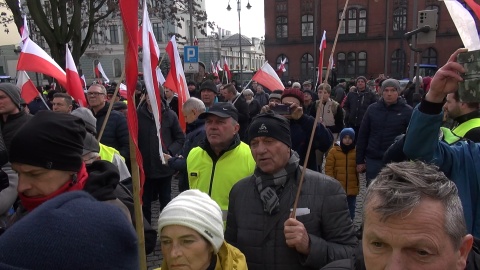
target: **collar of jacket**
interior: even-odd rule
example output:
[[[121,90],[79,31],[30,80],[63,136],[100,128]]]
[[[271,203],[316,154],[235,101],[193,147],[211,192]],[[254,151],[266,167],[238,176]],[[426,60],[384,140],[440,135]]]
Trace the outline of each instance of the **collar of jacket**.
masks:
[[[211,147],[209,141],[208,143],[208,139],[207,135],[202,142],[200,142],[199,146],[205,151],[207,152],[212,159],[212,160],[216,160],[220,158],[223,154],[237,147],[241,142],[238,132],[234,137],[232,141],[228,147],[220,152],[221,153],[217,156]]]
[[[204,126],[205,124],[205,120],[203,119],[198,119],[198,117],[195,121],[189,124],[187,124],[186,131],[187,134],[195,130]]]
[[[4,122],[3,121],[3,117],[1,121],[4,123],[5,123],[6,123],[15,119],[21,118],[23,116],[28,114],[24,111],[23,107],[18,113],[14,114],[10,114],[7,116],[7,120]]]
[[[476,110],[471,112],[460,116],[454,119],[458,124],[461,124],[465,122],[474,118],[480,118],[480,110]]]
[[[84,187],[83,190],[87,192],[91,195],[96,199],[100,201],[104,201],[116,199],[116,197],[113,193],[117,186],[119,182],[120,178],[118,171],[115,166],[111,163],[107,161],[102,160],[98,160],[87,166],[88,178]]]

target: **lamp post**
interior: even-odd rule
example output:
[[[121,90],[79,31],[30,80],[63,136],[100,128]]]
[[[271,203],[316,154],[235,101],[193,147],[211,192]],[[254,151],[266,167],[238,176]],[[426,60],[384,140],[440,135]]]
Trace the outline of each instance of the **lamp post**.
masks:
[[[237,0],[237,10],[238,14],[239,30],[239,41],[240,61],[240,86],[243,87],[243,57],[242,44],[241,25],[241,0]],[[248,1],[246,8],[250,10],[252,6],[250,5],[249,0]],[[230,2],[227,7],[227,11],[231,11],[231,9]]]

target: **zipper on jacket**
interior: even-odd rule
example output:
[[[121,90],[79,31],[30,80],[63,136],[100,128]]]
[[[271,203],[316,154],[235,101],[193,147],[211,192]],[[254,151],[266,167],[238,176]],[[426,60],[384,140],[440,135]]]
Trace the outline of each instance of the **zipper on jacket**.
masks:
[[[208,194],[211,198],[211,196],[212,188],[214,176],[215,169],[217,161],[218,160],[213,160],[212,159],[213,163],[212,169],[210,182]]]
[[[348,151],[346,154],[346,186],[345,190],[347,197],[348,195]]]

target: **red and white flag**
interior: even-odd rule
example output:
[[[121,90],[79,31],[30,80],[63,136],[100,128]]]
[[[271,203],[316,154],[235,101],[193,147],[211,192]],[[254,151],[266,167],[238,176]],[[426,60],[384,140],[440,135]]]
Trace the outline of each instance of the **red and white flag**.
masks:
[[[322,39],[320,43],[319,50],[318,72],[317,81],[317,85],[320,83],[322,83],[323,63],[324,56],[324,52],[326,48],[326,31],[324,31],[323,34]]]
[[[166,87],[177,93],[178,97],[179,115],[178,115],[181,127],[185,132],[186,126],[185,118],[181,109],[185,101],[190,97],[183,68],[181,59],[178,52],[176,40],[174,35],[173,35],[166,48],[167,53],[171,62],[169,72],[166,79],[165,86]]]
[[[143,7],[142,34],[143,58],[142,64],[144,80],[147,93],[151,106],[157,133],[158,141],[162,141],[160,132],[161,126],[161,99],[156,70],[158,66],[160,51],[154,35],[152,26],[148,15],[147,2],[148,1],[144,0]],[[162,143],[159,143],[159,148],[160,158],[164,165],[166,162],[163,155]]]
[[[193,43],[194,46],[198,46],[199,42],[198,38],[195,36]]]
[[[226,57],[224,59],[224,70],[227,76],[227,83],[230,79],[231,81],[231,76],[232,76],[230,71],[228,63]]]
[[[25,42],[28,37],[29,39],[29,30],[26,16],[23,16],[23,26],[20,28],[21,40],[20,46],[23,47],[23,43]]]
[[[86,88],[86,79],[83,73],[82,76],[79,78],[81,78],[82,86],[85,90]]]
[[[124,83],[120,83],[119,90],[120,95],[126,99],[127,99],[128,95],[127,91],[127,87]]]
[[[17,65],[17,70],[21,70],[41,73],[52,77],[58,81],[64,88],[68,87],[66,78],[66,74],[64,70],[41,48],[36,44],[29,38],[27,38],[24,43]]]
[[[212,60],[211,61],[211,71],[214,76],[218,77],[218,72],[216,68],[216,64],[215,66]]]
[[[286,73],[286,69],[285,66],[287,58],[284,58],[281,62],[279,66],[278,67],[277,71],[281,72],[282,75],[285,71]]]
[[[95,67],[95,73],[97,78],[99,78],[101,76],[104,80],[105,83],[108,83],[109,81],[108,77],[106,75],[100,62],[98,62],[98,63]]]
[[[18,71],[17,74],[17,86],[20,88],[21,92],[21,96],[27,104],[28,104],[38,96],[39,96],[39,93],[34,84],[25,71]]]
[[[263,66],[258,70],[252,78],[252,80],[257,82],[267,88],[273,91],[276,90],[284,90],[284,86],[274,69],[267,63],[269,62],[265,62]]]
[[[72,98],[78,102],[81,107],[86,107],[87,104],[80,77],[77,70],[76,66],[70,51],[67,44],[66,47],[66,54],[65,58],[66,62],[66,70],[67,84],[66,91]]]
[[[219,71],[223,71],[223,69],[221,67],[220,61],[219,59],[216,63],[216,68],[218,74]]]

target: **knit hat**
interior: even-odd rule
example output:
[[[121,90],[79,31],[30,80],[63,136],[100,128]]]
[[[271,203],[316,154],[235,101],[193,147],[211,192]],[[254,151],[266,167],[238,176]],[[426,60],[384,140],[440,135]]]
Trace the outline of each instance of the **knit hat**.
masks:
[[[138,260],[137,238],[132,225],[121,210],[117,207],[97,200],[84,191],[74,191],[61,194],[47,201],[20,220],[2,234],[0,238],[0,249],[2,253],[0,257],[0,269],[32,269],[45,270],[56,269],[60,270],[75,269],[139,269]]]
[[[21,91],[19,87],[11,83],[0,83],[0,91],[3,91],[12,101],[20,110],[21,107],[21,97],[20,95]]]
[[[312,82],[310,80],[306,80],[308,81],[303,82],[303,85],[312,85]]]
[[[297,89],[301,89],[301,84],[298,82],[294,82],[291,87],[292,88]]]
[[[94,117],[92,112],[88,109],[83,107],[79,107],[71,112],[71,114],[80,118],[85,122],[86,131],[95,135],[97,134],[96,125],[97,119]]]
[[[355,139],[355,133],[354,129],[350,128],[344,128],[340,133],[339,137],[341,142],[345,136],[348,135],[349,135],[352,140],[354,141]]]
[[[181,225],[193,229],[208,240],[212,245],[216,255],[222,245],[224,240],[224,232],[222,216],[222,212],[217,203],[206,194],[198,190],[193,189],[182,192],[170,202],[167,205],[162,211],[158,220],[158,232],[160,236],[162,234],[162,230],[165,226],[174,225]]]
[[[215,93],[216,94],[218,94],[218,90],[217,87],[214,82],[210,80],[207,80],[203,82],[200,87],[200,92],[204,90],[209,90]]]
[[[313,91],[309,90],[304,90],[303,93],[305,94],[309,94],[313,99],[315,94],[314,95]]]
[[[251,123],[248,129],[248,144],[250,144],[251,140],[257,137],[270,137],[282,142],[286,145],[291,148],[292,145],[291,140],[290,125],[287,119],[279,115],[272,112],[268,112],[266,113],[262,113],[253,118]]]
[[[299,100],[301,106],[302,104],[303,106],[304,100],[303,92],[299,89],[296,89],[290,88],[292,89],[285,89],[281,97],[282,101],[285,97],[293,97]]]
[[[394,87],[397,91],[397,92],[401,90],[398,80],[394,79],[386,79],[388,80],[384,80],[381,85],[381,89],[382,93],[383,91],[386,87]]]
[[[45,110],[37,112],[35,116],[20,128],[11,141],[9,156],[11,163],[20,163],[50,169],[65,171],[72,171],[77,172],[82,167],[82,156],[84,140],[86,132],[84,121],[77,117],[70,114],[58,113]]]
[[[272,99],[278,99],[280,102],[283,93],[284,92],[280,90],[276,90],[274,91],[270,94],[269,95],[269,102]]]
[[[84,141],[83,151],[82,155],[85,155],[91,152],[99,153],[100,151],[100,147],[99,143],[95,137],[92,134],[88,133],[87,132]]]
[[[231,117],[236,121],[238,121],[238,112],[237,110],[232,103],[226,102],[217,102],[212,105],[212,107],[210,107],[208,111],[201,113],[198,118],[201,119],[205,119],[209,115],[215,115],[222,118],[227,118]]]
[[[363,80],[365,83],[366,85],[367,81],[366,77],[362,76],[358,76],[355,81],[355,85],[358,81],[359,80]]]

